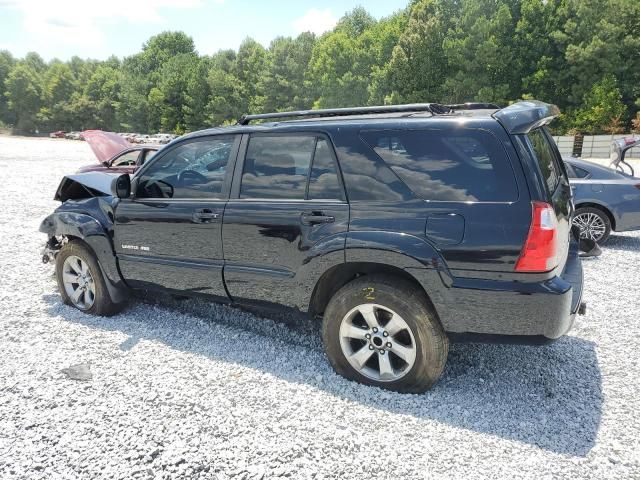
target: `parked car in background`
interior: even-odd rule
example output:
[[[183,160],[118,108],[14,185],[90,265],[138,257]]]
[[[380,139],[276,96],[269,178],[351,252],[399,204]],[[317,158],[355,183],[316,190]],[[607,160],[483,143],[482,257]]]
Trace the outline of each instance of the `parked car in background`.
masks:
[[[61,130],[53,132],[52,131],[49,135],[50,138],[65,138],[66,132]]]
[[[78,172],[101,171],[119,173],[127,173],[132,174],[149,159],[151,158],[160,147],[156,145],[142,145],[136,146],[132,145],[123,137],[112,132],[106,132],[99,130],[90,130],[82,132],[82,134],[96,156],[99,163],[85,166],[79,169]]]
[[[574,198],[574,204],[576,209],[573,222],[580,230],[581,238],[589,238],[601,244],[605,243],[610,235],[611,231],[620,231],[640,230],[640,179],[624,173],[587,161],[571,158],[564,161],[569,176]]]
[[[83,140],[82,136],[80,132],[73,131],[65,134],[64,138],[74,140]]]
[[[214,128],[185,135],[160,151],[133,176],[90,173],[63,177],[54,198],[62,203],[39,227],[48,237],[42,260],[54,261],[62,301],[90,314],[113,315],[130,296],[130,288],[208,297],[216,301],[306,312],[313,318],[322,318],[322,339],[331,365],[343,376],[366,384],[406,392],[422,392],[434,384],[444,370],[450,339],[540,343],[559,338],[571,329],[576,315],[584,313],[582,268],[576,240],[570,233],[573,208],[569,182],[558,151],[545,125],[560,113],[556,106],[528,100],[500,109],[476,103],[459,106],[420,104],[321,110],[243,116],[234,127]],[[253,120],[279,120],[252,126]]]

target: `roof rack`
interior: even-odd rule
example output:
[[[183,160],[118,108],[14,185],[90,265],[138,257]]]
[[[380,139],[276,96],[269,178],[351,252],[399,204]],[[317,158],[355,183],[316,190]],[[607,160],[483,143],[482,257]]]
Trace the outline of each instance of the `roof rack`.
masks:
[[[419,103],[416,104],[392,105],[326,109],[277,112],[261,114],[245,115],[241,116],[237,123],[239,125],[247,125],[252,121],[257,120],[290,118],[319,117],[329,117],[385,113],[418,112],[426,111],[434,115],[450,113],[452,109],[448,106],[435,103]]]
[[[502,108],[493,103],[473,102],[469,102],[461,104],[450,104],[445,106],[452,110],[466,110],[487,109],[498,109]]]

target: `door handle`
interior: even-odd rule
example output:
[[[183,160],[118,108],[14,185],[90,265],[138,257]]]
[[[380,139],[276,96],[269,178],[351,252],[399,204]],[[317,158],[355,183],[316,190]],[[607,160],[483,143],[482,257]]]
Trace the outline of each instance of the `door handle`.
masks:
[[[219,214],[212,211],[212,210],[205,208],[201,209],[196,209],[192,217],[192,221],[195,223],[205,223],[210,222],[219,218]]]
[[[323,212],[315,211],[311,212],[303,212],[301,215],[301,220],[302,224],[306,225],[323,224],[332,223],[336,220],[334,216],[324,215]]]

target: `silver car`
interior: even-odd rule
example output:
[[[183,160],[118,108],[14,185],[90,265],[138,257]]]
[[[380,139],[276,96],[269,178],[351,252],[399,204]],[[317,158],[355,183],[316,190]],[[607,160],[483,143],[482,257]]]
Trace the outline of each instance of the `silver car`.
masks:
[[[565,164],[572,188],[576,210],[574,217],[574,223],[580,230],[581,237],[591,239],[601,244],[607,241],[612,230],[617,232],[635,230],[640,230],[640,179],[591,162],[573,158],[565,160]]]

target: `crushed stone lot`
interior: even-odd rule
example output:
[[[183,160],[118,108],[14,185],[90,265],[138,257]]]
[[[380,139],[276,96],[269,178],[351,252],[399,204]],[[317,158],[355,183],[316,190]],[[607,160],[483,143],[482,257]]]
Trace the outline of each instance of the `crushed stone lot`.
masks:
[[[51,267],[39,259],[45,236],[37,231],[40,221],[58,205],[52,198],[61,176],[95,160],[86,142],[0,136],[0,172],[2,176],[0,306],[0,479],[191,478],[199,479],[322,478],[348,479],[481,478],[640,478],[640,315],[640,233],[614,234],[601,257],[584,261],[588,314],[579,318],[569,335],[550,345],[539,347],[508,345],[452,345],[444,376],[432,390],[422,395],[402,395],[352,383],[334,374],[323,352],[317,322],[292,318],[266,319],[243,310],[193,300],[151,299],[133,301],[122,313],[110,318],[91,317],[61,303]]]

